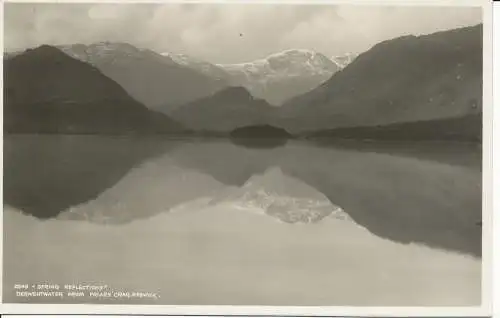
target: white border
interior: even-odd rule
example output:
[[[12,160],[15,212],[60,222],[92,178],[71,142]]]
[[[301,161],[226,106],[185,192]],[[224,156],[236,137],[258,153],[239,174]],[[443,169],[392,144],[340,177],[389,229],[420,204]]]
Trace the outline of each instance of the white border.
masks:
[[[2,4],[0,11],[0,21],[3,21],[3,2],[78,3],[179,3],[207,3],[232,4],[239,3],[251,4],[345,4],[368,5],[441,6],[477,6],[483,8],[484,67],[483,78],[483,115],[485,119],[483,126],[483,242],[482,265],[482,305],[478,307],[355,307],[333,306],[326,307],[254,306],[175,306],[153,305],[92,305],[88,304],[76,305],[20,304],[1,304],[0,313],[5,314],[105,314],[150,315],[166,314],[171,315],[245,315],[274,316],[278,315],[289,316],[351,316],[416,317],[429,316],[438,317],[451,316],[455,317],[478,316],[489,316],[493,314],[492,303],[492,236],[493,232],[492,223],[492,201],[493,195],[492,186],[493,180],[491,171],[492,167],[493,95],[492,76],[492,58],[493,54],[492,33],[492,3],[487,0],[370,0],[311,0],[307,1],[295,0],[213,0],[157,1],[123,0],[77,1],[65,0],[61,1],[27,0],[10,1],[0,0]],[[2,148],[3,150],[3,128],[0,132]],[[0,70],[3,74],[3,63],[0,63]],[[3,36],[0,37],[0,42],[3,48]],[[0,95],[3,104],[3,88]],[[3,155],[0,161],[3,169]],[[3,22],[0,33],[3,35]],[[0,238],[0,244],[3,240],[3,234]]]
[[[158,4],[181,3],[190,4],[188,3],[209,4],[230,4],[235,5],[243,4],[247,5],[252,4],[278,4],[301,5],[351,5],[374,6],[413,6],[430,7],[428,6],[445,7],[449,6],[452,7],[482,7],[488,10],[491,17],[492,9],[492,3],[488,0],[0,0],[1,3],[48,3],[61,4],[65,3],[70,4],[82,3],[97,4],[105,3],[120,4]]]
[[[500,197],[497,195],[493,195],[493,199],[492,232],[494,248],[493,247],[492,269],[496,269],[493,275],[492,283],[493,283],[492,297],[494,301],[493,306],[493,317],[500,317],[500,276],[497,271],[500,267],[500,255],[498,250],[500,235],[499,231],[500,225],[500,217],[494,216],[494,212],[499,213],[499,207]],[[493,29],[493,57],[497,57],[500,52],[500,3],[494,3],[493,14],[494,18]],[[493,66],[493,77],[494,89],[493,102],[498,102],[500,99],[500,69],[498,61]],[[500,129],[499,125],[493,125],[493,161],[498,163],[499,155],[499,145]],[[491,192],[497,194],[500,187],[500,170],[497,165],[493,170],[493,189],[498,189]],[[500,120],[500,112],[497,110],[493,110],[493,122],[497,124]]]

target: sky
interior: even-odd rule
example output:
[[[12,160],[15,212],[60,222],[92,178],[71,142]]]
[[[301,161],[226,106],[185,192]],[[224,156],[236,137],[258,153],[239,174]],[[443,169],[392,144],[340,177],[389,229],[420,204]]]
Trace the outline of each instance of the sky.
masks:
[[[63,3],[6,3],[4,9],[4,49],[9,52],[45,44],[71,44],[78,43],[89,44],[102,41],[126,42],[141,48],[148,48],[160,53],[167,52],[187,54],[214,63],[240,63],[262,58],[270,54],[289,49],[310,49],[330,57],[349,53],[361,53],[381,41],[409,34],[423,34],[481,23],[482,17],[480,8],[460,7],[371,6],[346,4],[340,5],[247,4],[209,3],[199,4],[164,3],[148,4],[126,3],[119,4]]]

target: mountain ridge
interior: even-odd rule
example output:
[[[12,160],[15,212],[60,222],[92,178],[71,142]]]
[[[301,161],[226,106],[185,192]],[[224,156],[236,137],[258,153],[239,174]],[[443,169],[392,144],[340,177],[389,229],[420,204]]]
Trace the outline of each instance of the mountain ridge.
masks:
[[[89,45],[79,44],[62,45],[58,47],[67,54],[77,59],[87,62],[101,70],[104,74],[117,82],[136,99],[151,109],[156,109],[165,105],[180,105],[208,95],[228,85],[222,80],[213,78],[177,63],[168,56],[164,56],[149,49],[141,49],[127,43],[103,41],[94,43]]]
[[[410,35],[380,42],[367,51],[359,55],[355,60],[314,90],[290,100],[281,107],[281,119],[284,127],[294,132],[349,127],[379,126],[403,122],[435,120],[463,116],[482,112],[482,24],[471,27],[467,27],[418,36]]]
[[[244,63],[228,64],[217,64],[208,62],[190,55],[168,52],[158,53],[152,50],[140,48],[124,42],[101,41],[90,44],[69,44],[55,46],[72,57],[88,63],[100,69],[103,73],[117,82],[123,87],[136,99],[152,109],[162,108],[166,105],[176,107],[210,95],[219,90],[229,87],[242,86],[248,89],[255,97],[264,99],[274,106],[278,106],[292,97],[309,91],[328,79],[332,74],[341,69],[342,65],[320,53],[305,49],[290,49],[268,55],[267,57]],[[7,52],[5,56],[13,56],[17,52]],[[170,83],[162,87],[161,83]],[[189,93],[185,87],[191,87]],[[138,76],[144,80],[137,81]],[[173,76],[166,76],[170,72]]]

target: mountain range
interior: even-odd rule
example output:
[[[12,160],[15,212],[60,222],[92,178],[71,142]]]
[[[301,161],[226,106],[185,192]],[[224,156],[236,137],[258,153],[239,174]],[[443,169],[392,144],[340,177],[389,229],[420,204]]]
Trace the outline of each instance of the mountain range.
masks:
[[[347,55],[355,58],[317,87],[284,103],[281,107],[272,107],[259,100],[262,111],[253,112],[255,100],[250,97],[250,92],[232,95],[217,94],[195,102],[170,116],[194,129],[217,129],[226,130],[245,125],[270,124],[296,134],[325,137],[340,136],[366,139],[375,138],[412,138],[431,138],[480,140],[482,128],[482,25],[468,27],[419,36],[405,36],[381,42],[359,56]]]
[[[173,108],[210,95],[221,89],[232,86],[243,86],[254,96],[263,99],[276,106],[293,97],[311,90],[326,80],[348,62],[345,57],[336,57],[337,60],[331,60],[322,54],[307,50],[289,50],[271,55],[266,58],[239,64],[213,64],[184,54],[166,53],[159,54],[151,50],[138,48],[127,43],[109,42],[100,42],[89,45],[77,44],[56,46],[61,50],[72,57],[90,64],[121,85],[135,99],[152,109],[169,107]],[[6,58],[14,56],[20,52],[5,53]]]
[[[165,131],[179,131],[187,128],[200,131],[228,132],[244,126],[271,125],[285,129],[290,133],[326,136],[369,136],[376,130],[379,136],[386,134],[381,127],[389,126],[393,135],[411,126],[410,132],[426,127],[441,125],[438,135],[442,135],[444,127],[451,127],[454,136],[471,136],[480,138],[482,107],[482,24],[420,36],[405,36],[381,42],[362,54],[348,54],[330,59],[319,53],[307,50],[290,50],[270,55],[266,58],[243,64],[212,64],[186,55],[166,53],[161,54],[124,43],[103,42],[90,45],[74,45],[53,47],[45,45],[25,52],[9,53],[4,55],[5,104],[6,124],[7,130],[26,130],[29,125],[44,130],[80,131],[91,122],[94,113],[97,130],[144,130],[151,120],[155,122],[153,131],[158,131],[158,123],[165,123]],[[112,114],[121,118],[111,123]],[[44,118],[39,124],[35,118]],[[463,125],[469,128],[459,131]],[[50,114],[59,116],[53,119]]]

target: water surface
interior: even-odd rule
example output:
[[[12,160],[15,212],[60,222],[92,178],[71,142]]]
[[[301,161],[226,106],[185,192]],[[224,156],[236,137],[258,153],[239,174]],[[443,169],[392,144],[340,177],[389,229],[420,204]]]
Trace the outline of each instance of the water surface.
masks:
[[[417,157],[408,152],[387,151],[387,147],[350,148],[293,141],[276,148],[252,148],[222,140],[177,140],[144,137],[130,138],[85,136],[25,136],[7,136],[4,143],[4,302],[45,302],[54,300],[15,297],[11,287],[16,283],[56,282],[62,284],[81,282],[101,282],[122,290],[156,291],[162,296],[158,299],[133,301],[167,304],[300,305],[423,305],[478,305],[480,301],[481,260],[481,176],[480,165],[470,164],[470,151],[455,145],[422,148]],[[112,299],[86,299],[87,302],[118,302]],[[23,216],[19,211],[39,217]],[[69,299],[63,302],[82,302]],[[469,158],[461,161],[456,156]]]

